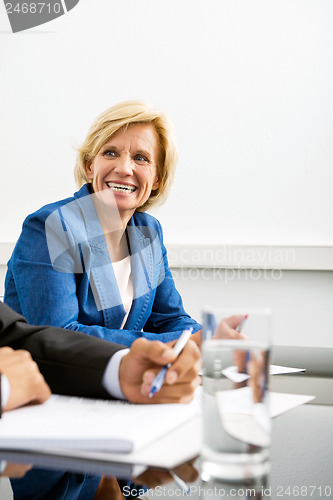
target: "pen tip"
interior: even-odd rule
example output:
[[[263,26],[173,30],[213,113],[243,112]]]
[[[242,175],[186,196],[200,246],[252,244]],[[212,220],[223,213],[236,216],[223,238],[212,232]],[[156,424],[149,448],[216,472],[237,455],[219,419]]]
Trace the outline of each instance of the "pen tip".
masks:
[[[148,396],[150,398],[152,398],[156,391],[155,387],[153,388],[152,388]]]

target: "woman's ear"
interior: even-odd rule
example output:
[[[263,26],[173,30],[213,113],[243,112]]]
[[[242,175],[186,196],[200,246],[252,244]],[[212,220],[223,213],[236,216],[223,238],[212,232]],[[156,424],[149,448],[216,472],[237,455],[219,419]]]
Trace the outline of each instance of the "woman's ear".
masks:
[[[93,162],[89,162],[91,163],[86,163],[85,167],[86,175],[89,180],[92,180],[93,178],[94,169],[93,168]]]
[[[152,190],[156,190],[159,186],[160,182],[158,177],[157,175],[152,186]]]

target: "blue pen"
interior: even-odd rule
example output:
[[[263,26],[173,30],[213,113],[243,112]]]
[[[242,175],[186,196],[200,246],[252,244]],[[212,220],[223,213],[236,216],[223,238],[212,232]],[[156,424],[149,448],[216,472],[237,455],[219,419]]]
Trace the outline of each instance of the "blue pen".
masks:
[[[157,392],[160,390],[164,382],[167,370],[172,366],[171,362],[169,364],[163,367],[156,376],[153,381],[149,395],[150,398]],[[192,327],[184,330],[176,343],[173,348],[177,355],[178,356],[181,352],[185,346],[187,342],[191,336],[193,329]]]

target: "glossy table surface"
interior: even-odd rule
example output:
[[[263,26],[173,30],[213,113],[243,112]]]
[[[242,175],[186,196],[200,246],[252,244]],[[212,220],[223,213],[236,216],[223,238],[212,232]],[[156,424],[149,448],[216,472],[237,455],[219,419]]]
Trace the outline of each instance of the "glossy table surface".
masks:
[[[185,481],[190,489],[190,498],[233,498],[245,500],[249,498],[315,498],[320,499],[333,498],[333,405],[305,404],[273,419],[271,455],[271,471],[268,477],[258,481],[256,485],[251,483],[234,485],[213,482],[203,483],[200,478],[200,456],[174,469],[177,474]],[[137,492],[149,498],[167,498],[184,496],[182,487],[173,480],[168,471],[152,466],[146,469],[143,465],[104,462],[81,459],[63,458],[47,455],[7,452],[0,452],[0,457],[11,463],[28,463],[52,470],[66,470],[74,473],[87,472],[100,475],[115,476],[120,480],[127,480],[131,477],[134,481]],[[8,500],[12,498],[5,480],[0,479],[0,500]],[[294,378],[296,389],[301,384],[307,389],[307,376]],[[293,388],[288,377],[284,379],[280,377],[280,385],[284,383],[290,393]],[[316,382],[316,391],[321,394],[321,377]],[[128,486],[124,493],[124,498],[130,498]],[[145,484],[149,488],[144,494],[141,484]],[[256,486],[256,495],[253,493]]]

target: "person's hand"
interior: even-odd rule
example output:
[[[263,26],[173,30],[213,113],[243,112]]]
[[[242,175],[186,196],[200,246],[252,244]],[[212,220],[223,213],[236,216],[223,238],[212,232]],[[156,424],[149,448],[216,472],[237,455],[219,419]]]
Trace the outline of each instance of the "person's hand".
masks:
[[[197,344],[199,348],[201,347],[202,339],[202,329],[199,330],[191,335],[191,340],[192,340]]]
[[[168,470],[164,469],[153,468],[145,470],[142,474],[133,479],[134,484],[142,484],[151,488],[156,488],[157,486],[172,482],[174,481],[174,479]],[[198,472],[195,466],[193,465],[197,457],[189,461],[180,465],[172,470],[186,483],[190,483],[195,481],[198,477]]]
[[[240,315],[234,315],[227,318],[224,318],[217,326],[215,330],[213,338],[216,339],[247,339],[244,335],[235,328],[240,326],[242,320],[243,320],[244,316]]]
[[[29,352],[22,350],[14,350],[8,347],[4,347],[0,349],[0,371],[8,378],[10,385],[10,395],[7,403],[3,410],[10,410],[29,403],[41,403],[47,400],[51,394],[50,388],[46,383],[38,368],[37,364],[33,361]]]
[[[224,318],[217,326],[215,330],[213,338],[216,339],[225,339],[236,340],[244,339],[248,338],[236,329],[239,327],[244,317],[243,315],[234,315],[227,318]],[[246,368],[246,351],[236,350],[234,352],[234,364],[237,366],[239,374],[240,373],[244,372]]]
[[[11,463],[7,463],[7,464],[3,472],[0,476],[12,478],[20,478],[24,477],[27,472],[32,468],[32,465],[22,464]]]
[[[248,370],[250,377],[249,384],[252,389],[253,396],[253,400],[255,403],[259,403],[263,401],[264,391],[264,386],[263,386],[265,370],[265,351],[260,351],[257,357],[256,353],[251,353],[251,357],[248,363]]]
[[[108,477],[103,475],[100,481],[97,489],[93,498],[93,500],[120,500],[125,498],[123,495],[118,482],[115,477]]]
[[[195,388],[199,385],[200,381],[198,374],[201,365],[199,348],[194,341],[190,339],[178,357],[172,348],[176,341],[165,344],[159,341],[149,341],[143,337],[135,341],[132,345],[129,353],[124,356],[120,364],[119,373],[120,386],[125,396],[129,401],[137,403],[187,403],[192,400]],[[167,370],[165,381],[160,391],[159,391],[150,399],[148,395],[154,378],[161,368],[169,363],[173,363],[171,367]]]

